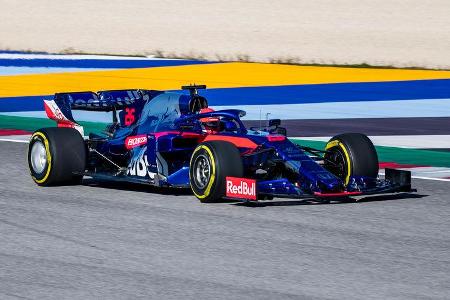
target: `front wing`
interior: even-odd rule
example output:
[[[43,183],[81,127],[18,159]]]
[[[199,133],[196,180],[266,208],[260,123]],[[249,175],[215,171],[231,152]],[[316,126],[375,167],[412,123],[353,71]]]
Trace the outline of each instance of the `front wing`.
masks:
[[[352,189],[336,192],[316,191],[311,193],[303,191],[293,183],[286,179],[282,179],[266,181],[260,181],[256,182],[256,196],[254,195],[248,196],[240,194],[235,195],[228,193],[226,198],[247,201],[255,201],[255,199],[265,199],[275,197],[281,198],[304,199],[308,199],[329,200],[349,197],[354,196],[360,196],[392,193],[407,192],[414,192],[415,190],[411,189],[411,172],[407,171],[387,168],[385,171],[385,178],[383,179],[372,180],[373,183],[367,187],[360,185],[356,186]]]

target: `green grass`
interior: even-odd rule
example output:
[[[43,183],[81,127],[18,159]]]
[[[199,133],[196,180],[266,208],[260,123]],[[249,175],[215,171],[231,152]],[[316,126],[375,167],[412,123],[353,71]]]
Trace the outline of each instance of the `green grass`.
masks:
[[[22,117],[12,116],[0,115],[0,129],[19,129],[29,131],[34,131],[40,128],[49,127],[56,127],[56,122],[52,120],[48,119],[28,117]],[[88,133],[94,132],[98,133],[105,129],[106,123],[88,122],[84,122],[82,121],[78,123],[84,127],[85,134],[90,134]]]

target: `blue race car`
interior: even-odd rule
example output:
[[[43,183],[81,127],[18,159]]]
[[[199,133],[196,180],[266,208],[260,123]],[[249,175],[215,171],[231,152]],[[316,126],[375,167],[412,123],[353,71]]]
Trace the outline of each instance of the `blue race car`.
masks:
[[[386,169],[385,179],[378,178],[378,160],[375,148],[367,136],[357,133],[346,133],[332,137],[323,150],[300,146],[287,139],[285,128],[280,127],[280,119],[270,120],[268,126],[263,128],[246,128],[241,120],[246,112],[235,109],[215,111],[208,107],[208,101],[198,94],[198,90],[206,86],[184,86],[188,93],[148,90],[120,90],[92,92],[56,93],[53,100],[43,100],[48,117],[57,122],[57,127],[39,129],[33,133],[29,144],[28,161],[32,178],[39,185],[44,186],[80,183],[85,175],[97,180],[120,181],[146,184],[160,187],[189,188],[201,202],[215,202],[225,198],[248,201],[256,201],[275,197],[329,199],[361,195],[411,191],[411,174],[406,171]],[[84,136],[83,127],[73,119],[72,110],[112,112],[112,121],[101,134],[90,133],[88,137]]]

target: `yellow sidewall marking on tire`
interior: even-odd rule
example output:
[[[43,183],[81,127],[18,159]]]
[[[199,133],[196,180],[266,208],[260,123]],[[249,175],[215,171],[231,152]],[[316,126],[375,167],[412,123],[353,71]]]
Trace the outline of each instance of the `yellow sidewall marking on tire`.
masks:
[[[192,155],[190,163],[192,166],[192,158],[194,157],[195,153],[202,149],[203,149],[207,152],[209,157],[210,157],[211,163],[211,168],[212,170],[210,179],[203,195],[198,195],[192,187],[192,181],[190,181],[191,185],[191,188],[194,194],[197,198],[202,199],[208,197],[211,191],[211,188],[215,180],[215,163],[213,155],[210,149],[205,145],[201,145],[195,149]]]
[[[351,163],[349,155],[347,150],[343,144],[339,141],[338,140],[334,140],[329,142],[328,142],[325,148],[325,150],[327,150],[333,147],[338,147],[342,149],[344,153],[346,161],[347,161],[347,175],[344,182],[345,185],[348,185],[350,177],[351,169]]]
[[[47,163],[48,167],[46,172],[43,178],[39,180],[33,176],[32,177],[34,181],[38,183],[42,183],[46,181],[50,173],[51,169],[51,164],[52,160],[50,151],[49,146],[48,140],[44,134],[40,132],[36,132],[32,135],[31,140],[32,140],[37,136],[41,137],[44,142],[45,150],[46,148]]]

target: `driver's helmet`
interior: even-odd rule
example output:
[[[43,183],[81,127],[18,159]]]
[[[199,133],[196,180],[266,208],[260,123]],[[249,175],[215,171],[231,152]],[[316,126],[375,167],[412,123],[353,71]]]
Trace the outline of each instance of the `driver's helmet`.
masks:
[[[215,134],[221,131],[221,122],[219,117],[206,117],[204,118],[200,118],[199,121],[201,122],[205,129],[206,133],[211,134]],[[208,107],[206,108],[202,108],[199,113],[205,113],[214,112],[214,110]]]

